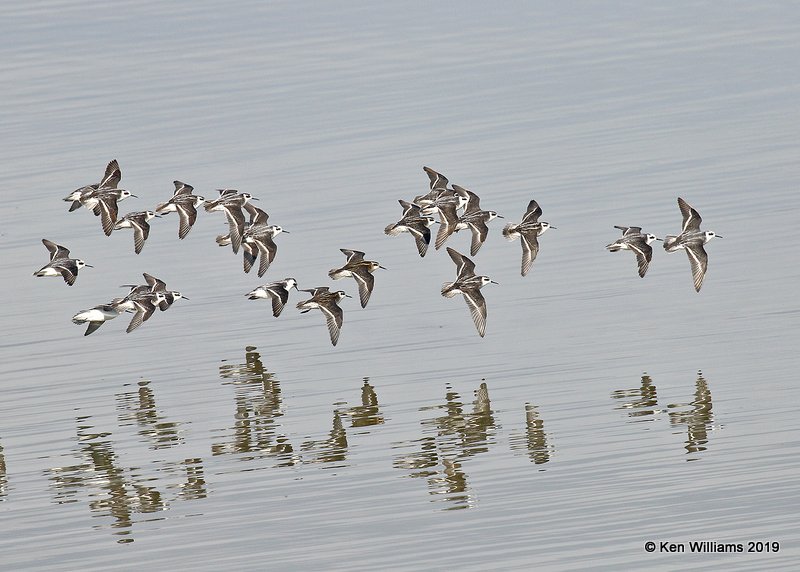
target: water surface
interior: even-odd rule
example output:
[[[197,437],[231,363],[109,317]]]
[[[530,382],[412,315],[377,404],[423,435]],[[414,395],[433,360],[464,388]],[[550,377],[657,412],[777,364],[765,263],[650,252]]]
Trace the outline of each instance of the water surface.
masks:
[[[686,3],[649,7],[592,3],[559,7],[536,3],[487,11],[475,4],[365,6],[246,2],[221,10],[213,3],[134,3],[114,6],[44,1],[0,8],[7,29],[0,40],[0,64],[5,86],[0,118],[3,187],[0,288],[6,297],[0,345],[0,499],[3,563],[14,569],[250,568],[303,569],[567,569],[685,569],[790,568],[799,556],[796,523],[797,429],[798,264],[792,240],[773,240],[796,222],[799,10],[789,3]],[[97,180],[112,157],[121,161],[122,186],[139,196],[121,203],[121,212],[150,208],[169,197],[178,178],[208,197],[227,187],[249,192],[289,234],[278,236],[279,254],[264,278],[242,272],[241,261],[213,240],[227,229],[222,215],[202,213],[187,239],[178,241],[175,214],[153,221],[152,234],[138,257],[125,230],[105,237],[88,211],[67,212],[66,193]],[[485,339],[477,337],[464,302],[438,295],[455,268],[442,250],[420,259],[410,237],[382,234],[402,213],[397,201],[426,191],[425,164],[481,195],[481,206],[501,213],[474,262],[498,283],[483,289],[490,308]],[[359,249],[384,266],[367,309],[347,299],[340,343],[333,349],[321,315],[296,312],[297,292],[278,320],[267,304],[243,296],[260,283],[293,275],[302,287],[335,286],[357,296],[353,280],[331,283],[326,271],[345,262],[338,248]],[[603,251],[619,234],[614,225],[638,225],[661,236],[680,229],[679,195],[701,211],[705,227],[726,237],[709,243],[710,268],[700,295],[693,291],[687,256],[656,251],[646,279],[638,279],[632,255]],[[123,316],[86,338],[70,316],[118,295],[146,271],[189,296],[127,336]],[[552,224],[529,276],[519,276],[520,246],[502,240],[502,223],[519,220],[532,197]],[[648,541],[779,541],[778,554],[668,554],[643,550]],[[81,271],[75,286],[30,275],[47,261],[44,236],[95,266]],[[470,238],[462,231],[447,243],[466,253]]]

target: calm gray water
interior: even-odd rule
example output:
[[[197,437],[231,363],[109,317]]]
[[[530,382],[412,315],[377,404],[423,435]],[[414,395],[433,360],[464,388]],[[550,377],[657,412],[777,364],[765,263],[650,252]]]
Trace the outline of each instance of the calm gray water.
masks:
[[[75,3],[46,1],[0,5],[2,213],[0,290],[5,301],[0,320],[0,551],[3,569],[428,569],[791,569],[800,558],[797,518],[800,274],[793,233],[799,208],[800,9],[791,3],[568,4],[528,3],[487,10],[478,4],[243,2],[222,9],[212,2]],[[173,179],[185,180],[206,197],[227,186],[250,192],[289,234],[278,236],[279,254],[264,279],[242,272],[241,259],[214,242],[227,229],[221,213],[202,213],[187,239],[178,241],[176,214],[155,220],[143,253],[135,256],[129,230],[106,236],[86,209],[70,213],[61,198],[77,187],[97,181],[111,158],[120,160],[123,187],[139,196],[121,204],[121,212],[146,209],[171,197]],[[454,278],[454,266],[442,249],[420,259],[409,236],[386,237],[382,228],[400,217],[398,201],[426,192],[425,164],[481,195],[481,206],[501,213],[474,262],[498,283],[483,289],[489,308],[486,338],[478,338],[463,301],[439,296],[440,283]],[[384,265],[367,309],[347,298],[341,340],[333,348],[320,313],[299,314],[295,291],[281,318],[243,295],[260,283],[293,275],[302,287],[337,286],[356,296],[354,281],[329,282],[327,271],[345,262],[338,248],[356,248]],[[709,243],[710,268],[700,295],[693,291],[687,256],[657,249],[646,279],[637,278],[633,255],[603,250],[619,234],[612,225],[639,225],[660,236],[680,230],[679,195],[698,208],[708,228],[726,237]],[[87,338],[70,317],[123,292],[118,285],[139,281],[146,271],[189,296],[127,336],[123,316]],[[519,276],[520,247],[502,239],[502,224],[518,220],[533,197],[553,226],[528,277]],[[81,271],[75,286],[30,274],[46,263],[45,236],[95,266]],[[778,553],[690,553],[690,541],[779,543]],[[466,253],[470,238],[462,231],[447,243]],[[661,551],[662,540],[686,546],[683,555]]]

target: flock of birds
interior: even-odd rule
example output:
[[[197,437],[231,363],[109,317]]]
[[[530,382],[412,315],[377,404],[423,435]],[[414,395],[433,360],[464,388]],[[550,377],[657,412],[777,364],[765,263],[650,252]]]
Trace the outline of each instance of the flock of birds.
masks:
[[[134,252],[140,254],[149,236],[151,219],[174,212],[179,215],[178,238],[184,240],[195,223],[200,206],[207,212],[224,212],[228,225],[229,233],[215,237],[221,247],[231,246],[233,253],[243,252],[243,271],[248,274],[258,260],[258,277],[265,274],[277,254],[276,235],[289,232],[279,226],[268,224],[269,215],[251,202],[258,198],[234,189],[218,189],[219,196],[211,200],[195,194],[192,186],[176,180],[173,196],[150,211],[135,211],[119,216],[119,202],[135,195],[119,187],[121,172],[117,161],[112,159],[99,183],[82,186],[63,199],[70,204],[69,212],[85,207],[99,218],[106,237],[116,230],[132,228],[134,235]],[[475,256],[487,238],[490,220],[502,217],[495,211],[481,209],[479,195],[459,185],[451,185],[445,176],[427,167],[422,167],[429,178],[429,192],[410,201],[398,200],[403,209],[401,220],[386,227],[384,234],[394,236],[409,232],[414,238],[419,255],[424,258],[432,238],[431,227],[439,223],[433,246],[438,251],[454,233],[469,229],[472,234],[469,256]],[[615,226],[624,234],[606,247],[610,251],[630,250],[636,256],[639,276],[644,278],[652,257],[652,241],[663,240],[665,251],[685,250],[689,258],[695,289],[699,293],[709,261],[703,244],[720,235],[700,229],[702,218],[682,197],[677,200],[683,219],[681,233],[661,239],[636,227]],[[178,299],[188,299],[177,290],[168,290],[164,281],[144,272],[145,284],[123,285],[130,289],[128,294],[73,315],[73,323],[88,325],[84,335],[90,335],[106,322],[126,312],[134,314],[126,330],[130,334],[158,310],[165,311]],[[341,290],[333,292],[326,286],[300,290],[294,277],[258,286],[246,295],[251,300],[271,300],[273,315],[278,318],[287,302],[291,288],[310,293],[311,297],[296,304],[302,314],[318,308],[325,317],[332,345],[337,345],[344,315],[339,302],[350,295]],[[466,302],[479,335],[485,336],[487,312],[486,301],[480,290],[489,283],[497,284],[487,276],[476,274],[474,261],[448,246],[447,251],[456,266],[456,280],[443,284],[440,295],[449,298],[461,294]],[[521,276],[528,274],[539,251],[539,237],[553,226],[541,220],[542,208],[531,199],[520,223],[507,223],[501,233],[510,241],[520,240],[522,247]],[[366,307],[374,287],[374,271],[385,268],[375,261],[366,260],[364,251],[341,249],[347,260],[342,267],[330,270],[328,276],[334,280],[351,277],[357,282],[362,309]],[[72,258],[68,249],[47,239],[41,241],[50,253],[50,261],[34,276],[61,276],[68,285],[73,285],[81,268],[92,267],[80,259]]]

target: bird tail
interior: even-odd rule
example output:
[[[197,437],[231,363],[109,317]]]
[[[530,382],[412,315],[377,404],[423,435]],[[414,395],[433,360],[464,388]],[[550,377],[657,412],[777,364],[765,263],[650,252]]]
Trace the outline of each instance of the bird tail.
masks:
[[[519,237],[519,233],[516,230],[517,225],[513,223],[509,223],[505,225],[502,231],[503,236],[510,242],[514,241],[515,239]]]
[[[445,282],[442,286],[441,293],[443,297],[452,298],[459,293],[452,290],[455,283]]]

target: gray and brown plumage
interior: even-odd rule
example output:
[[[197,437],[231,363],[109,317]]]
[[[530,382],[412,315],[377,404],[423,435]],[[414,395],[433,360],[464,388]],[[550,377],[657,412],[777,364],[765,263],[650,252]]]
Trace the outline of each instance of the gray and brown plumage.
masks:
[[[120,230],[126,228],[132,228],[134,233],[134,250],[136,254],[140,254],[146,241],[149,236],[150,228],[149,220],[157,216],[153,211],[139,211],[128,213],[119,219],[114,226],[114,230]]]
[[[435,220],[432,216],[426,216],[421,213],[420,206],[414,203],[410,203],[401,199],[399,202],[403,208],[403,213],[402,217],[398,222],[388,225],[385,229],[385,234],[391,236],[396,236],[404,232],[410,233],[414,238],[420,257],[424,257],[427,251],[431,238],[430,227],[434,224]]]
[[[485,334],[487,312],[486,301],[479,289],[490,283],[498,284],[486,276],[475,274],[475,265],[473,261],[449,246],[446,250],[457,267],[457,277],[454,282],[444,283],[441,290],[441,295],[445,297],[450,298],[458,294],[462,294],[468,307],[477,330],[482,338]]]
[[[129,294],[122,298],[116,298],[110,302],[121,311],[135,312],[135,314],[125,332],[130,333],[151,317],[156,308],[165,311],[178,299],[189,299],[179,291],[167,290],[165,282],[145,272],[143,276],[147,284],[141,285],[124,285],[130,288]]]
[[[179,223],[178,236],[181,240],[185,238],[195,223],[197,218],[197,208],[205,202],[205,197],[193,194],[194,190],[192,186],[180,181],[176,180],[174,182],[175,190],[172,198],[165,202],[158,204],[155,209],[155,213],[166,214],[172,212],[177,212],[179,216]]]
[[[339,249],[347,258],[345,265],[339,268],[330,270],[328,274],[332,279],[337,280],[347,277],[353,277],[358,284],[361,307],[365,308],[368,302],[374,286],[374,278],[372,273],[379,269],[386,269],[375,261],[369,261],[364,259],[365,253],[360,251],[345,249]]]
[[[258,276],[263,276],[275,258],[278,248],[273,238],[279,234],[290,232],[279,226],[267,224],[269,216],[266,212],[250,203],[245,203],[244,208],[250,215],[250,222],[245,227],[242,235],[243,267],[245,274],[249,272],[256,260],[260,257]]]
[[[605,247],[611,252],[616,252],[622,250],[628,250],[634,253],[637,260],[639,276],[643,278],[646,273],[652,258],[652,247],[649,245],[656,240],[662,240],[652,234],[643,233],[641,227],[628,227],[615,225],[615,227],[623,232],[623,236]]]
[[[50,253],[50,262],[39,270],[32,274],[37,277],[56,276],[62,276],[65,282],[70,286],[74,285],[79,270],[84,267],[93,267],[82,260],[69,257],[70,251],[65,247],[57,244],[47,239],[42,239],[42,242]]]
[[[312,294],[312,297],[307,300],[299,302],[296,307],[304,314],[313,309],[319,309],[325,317],[332,345],[337,345],[343,321],[343,312],[338,303],[343,297],[351,297],[343,291],[331,292],[328,287],[317,287],[319,288],[300,290]]]
[[[551,228],[555,229],[556,227],[551,226],[548,222],[538,221],[543,211],[535,200],[531,200],[528,205],[526,212],[519,224],[514,223],[510,223],[505,226],[502,232],[509,242],[520,238],[522,249],[521,275],[526,276],[538,254],[539,250],[539,244],[538,237]]]
[[[457,185],[453,185],[453,189],[457,196],[466,197],[463,215],[457,216],[457,208],[462,202],[458,201],[452,205],[439,208],[441,216],[441,226],[437,234],[435,246],[438,250],[452,234],[461,230],[469,228],[472,233],[470,256],[475,256],[488,236],[488,222],[496,218],[504,218],[495,211],[482,210],[480,206],[480,198],[475,193]]]
[[[288,300],[289,294],[289,290],[293,288],[297,289],[297,281],[293,278],[286,278],[283,280],[270,283],[259,286],[246,295],[250,300],[269,299],[271,300],[274,317],[278,317],[281,313]]]
[[[83,324],[88,324],[84,336],[90,335],[106,322],[117,317],[123,311],[112,304],[101,304],[90,309],[81,311],[74,315],[72,319],[73,323],[80,325]]]
[[[666,235],[664,241],[664,249],[669,253],[683,248],[687,253],[690,263],[695,290],[700,291],[708,265],[708,257],[703,245],[713,238],[724,238],[712,231],[701,231],[700,226],[702,219],[698,212],[683,199],[679,197],[677,201],[683,218],[682,230],[680,235]]]
[[[245,218],[243,210],[244,205],[251,200],[257,200],[250,193],[241,193],[234,189],[219,189],[219,198],[212,200],[205,201],[205,209],[207,212],[224,211],[229,227],[230,243],[234,253],[237,253],[241,245],[243,238],[245,226]]]
[[[121,171],[117,160],[113,159],[108,163],[103,177],[100,182],[84,186],[77,189],[62,200],[72,203],[68,212],[76,210],[82,206],[87,198],[99,189],[116,189],[121,179]]]

